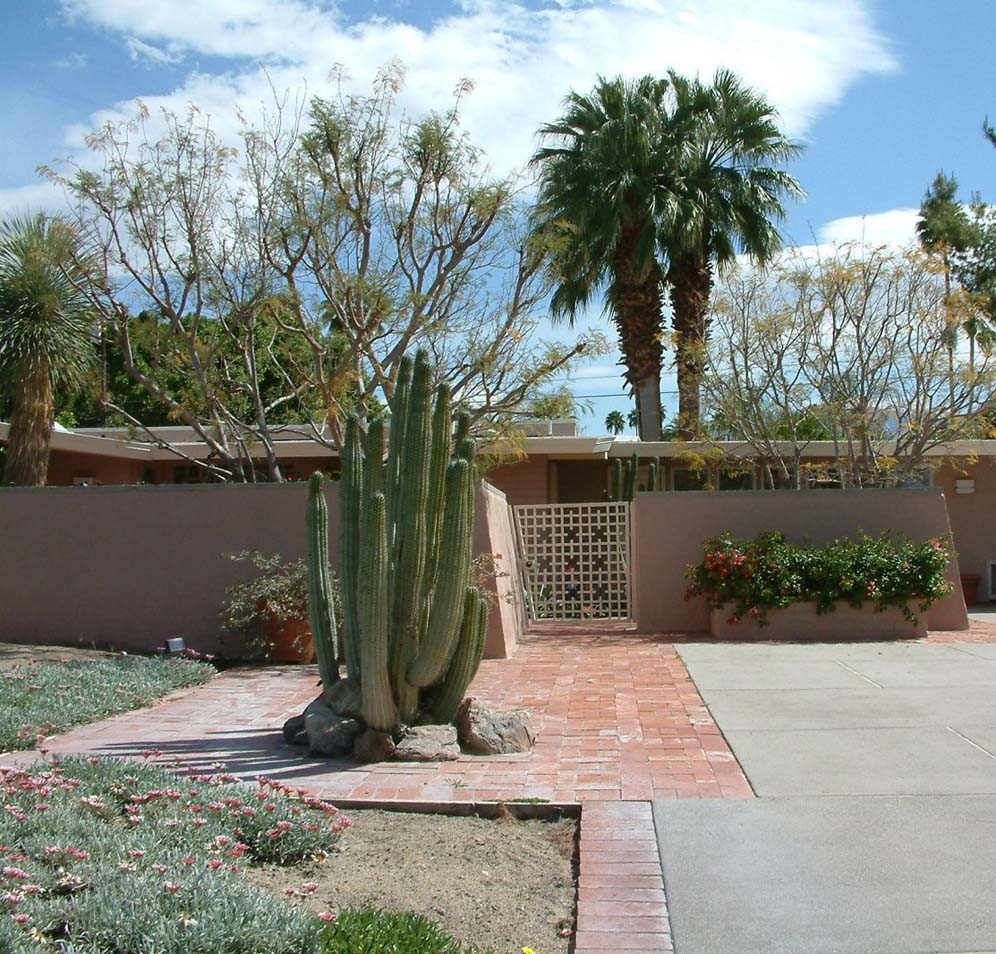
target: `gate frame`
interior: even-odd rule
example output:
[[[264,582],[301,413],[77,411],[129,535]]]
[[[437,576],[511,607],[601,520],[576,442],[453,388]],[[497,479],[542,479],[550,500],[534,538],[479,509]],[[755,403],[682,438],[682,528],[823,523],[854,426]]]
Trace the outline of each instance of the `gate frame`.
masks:
[[[636,618],[634,574],[633,569],[634,537],[632,521],[632,503],[627,501],[600,502],[521,504],[512,506],[522,585],[530,623],[556,622],[561,623],[603,622],[632,623]],[[563,586],[564,571],[551,574],[552,580],[537,580],[531,577],[530,568],[535,559],[545,556],[558,560],[563,560],[583,545],[590,546],[581,542],[565,544],[562,531],[559,538],[542,545],[543,551],[534,553],[531,559],[526,546],[526,534],[523,528],[523,518],[538,520],[544,513],[552,516],[559,512],[579,511],[577,525],[584,526],[585,518],[593,513],[614,511],[623,515],[621,520],[605,520],[606,527],[622,527],[622,540],[605,540],[603,552],[610,557],[609,567],[601,571],[588,571],[604,574],[604,579],[589,581],[589,585],[603,582],[610,583],[613,576],[621,573],[625,581],[623,593],[619,599],[610,602],[624,602],[626,615],[590,616],[583,614],[584,595],[583,589],[578,600],[580,614],[568,616],[555,612],[550,615],[538,615],[536,595],[543,585]],[[614,566],[611,558],[614,554],[618,563]],[[586,562],[599,552],[595,550]]]

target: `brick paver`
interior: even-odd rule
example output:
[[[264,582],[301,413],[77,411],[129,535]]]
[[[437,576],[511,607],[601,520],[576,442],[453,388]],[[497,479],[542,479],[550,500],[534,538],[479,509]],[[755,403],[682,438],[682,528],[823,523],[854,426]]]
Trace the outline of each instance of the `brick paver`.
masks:
[[[285,745],[278,730],[284,719],[300,711],[318,692],[315,667],[263,667],[230,670],[204,686],[178,693],[162,704],[76,729],[50,741],[52,752],[132,756],[153,748],[167,757],[180,756],[196,767],[224,761],[229,771],[247,777],[265,775],[308,788],[317,794],[343,802],[368,801],[482,802],[492,800],[537,799],[559,804],[689,797],[751,797],[750,787],[672,645],[660,638],[621,633],[586,635],[573,633],[527,637],[513,659],[484,661],[470,692],[489,706],[504,709],[524,707],[532,714],[539,736],[530,753],[496,757],[465,756],[454,762],[426,764],[388,762],[367,766],[312,758]]]

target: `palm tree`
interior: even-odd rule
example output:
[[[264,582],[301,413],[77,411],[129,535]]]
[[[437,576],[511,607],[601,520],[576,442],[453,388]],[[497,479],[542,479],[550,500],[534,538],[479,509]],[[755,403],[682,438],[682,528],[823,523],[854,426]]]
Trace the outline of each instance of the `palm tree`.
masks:
[[[678,166],[672,177],[676,191],[672,206],[674,212],[659,236],[669,264],[664,279],[670,291],[679,400],[678,433],[681,439],[697,438],[700,425],[700,383],[705,365],[705,348],[708,332],[708,310],[715,268],[732,263],[738,254],[744,254],[763,266],[782,245],[776,223],[785,217],[784,198],[804,195],[795,178],[775,166],[798,154],[799,147],[788,140],[777,127],[777,113],[760,94],[744,85],[732,72],[720,70],[709,85],[669,72],[675,115],[691,109],[696,118],[692,128],[668,129],[672,138],[671,158]]]
[[[78,263],[76,235],[64,221],[40,214],[15,218],[0,224],[0,382],[10,393],[13,400],[3,481],[17,485],[42,486],[46,483],[51,429],[54,418],[54,392],[57,387],[71,388],[81,385],[95,356],[94,341],[87,319],[86,299],[78,287],[84,272]]]
[[[569,93],[562,117],[538,131],[545,143],[531,160],[541,174],[535,229],[549,249],[556,282],[551,308],[554,316],[572,322],[600,291],[617,327],[627,382],[634,394],[639,414],[639,434],[643,440],[661,440],[660,378],[663,354],[662,267],[657,239],[663,222],[672,219],[673,191],[665,173],[669,168],[667,131],[689,124],[688,109],[672,112],[669,106],[669,81],[648,76],[636,81],[600,78],[591,94]]]
[[[626,426],[626,422],[622,413],[616,409],[607,414],[605,421],[605,427],[609,433],[617,436],[622,433]]]

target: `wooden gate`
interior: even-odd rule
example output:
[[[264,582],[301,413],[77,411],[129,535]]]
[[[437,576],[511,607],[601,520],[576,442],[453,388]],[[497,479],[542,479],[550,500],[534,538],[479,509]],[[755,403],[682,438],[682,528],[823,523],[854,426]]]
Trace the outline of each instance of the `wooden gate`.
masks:
[[[531,620],[628,620],[632,618],[631,552],[630,545],[630,504],[626,502],[531,505],[513,506],[523,583]]]

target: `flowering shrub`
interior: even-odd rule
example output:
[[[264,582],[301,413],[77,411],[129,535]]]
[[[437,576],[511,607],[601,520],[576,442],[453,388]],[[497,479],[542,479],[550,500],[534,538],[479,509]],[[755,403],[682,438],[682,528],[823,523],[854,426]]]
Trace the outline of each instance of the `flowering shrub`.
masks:
[[[188,659],[119,656],[87,662],[35,662],[14,666],[0,673],[0,751],[34,748],[46,736],[117,713],[148,705],[174,690],[204,683],[214,675],[215,669],[209,664]]]
[[[686,598],[697,595],[705,596],[711,608],[730,607],[730,623],[747,617],[764,626],[767,611],[800,602],[815,602],[817,614],[832,611],[839,600],[858,608],[870,602],[878,613],[891,606],[899,607],[908,621],[918,622],[911,603],[922,613],[937,599],[953,591],[944,574],[951,559],[947,545],[937,538],[919,544],[886,534],[876,537],[861,534],[857,540],[838,539],[822,546],[789,544],[781,533],[762,533],[753,541],[738,540],[725,533],[706,541],[703,562],[688,568]]]
[[[16,954],[61,950],[103,954],[150,951],[160,954],[300,954],[317,951],[325,921],[246,883],[238,872],[250,862],[290,863],[328,853],[348,822],[333,806],[276,782],[263,780],[253,789],[224,774],[176,774],[154,766],[112,760],[76,759],[57,765],[38,764],[28,771],[0,768],[0,951]]]

